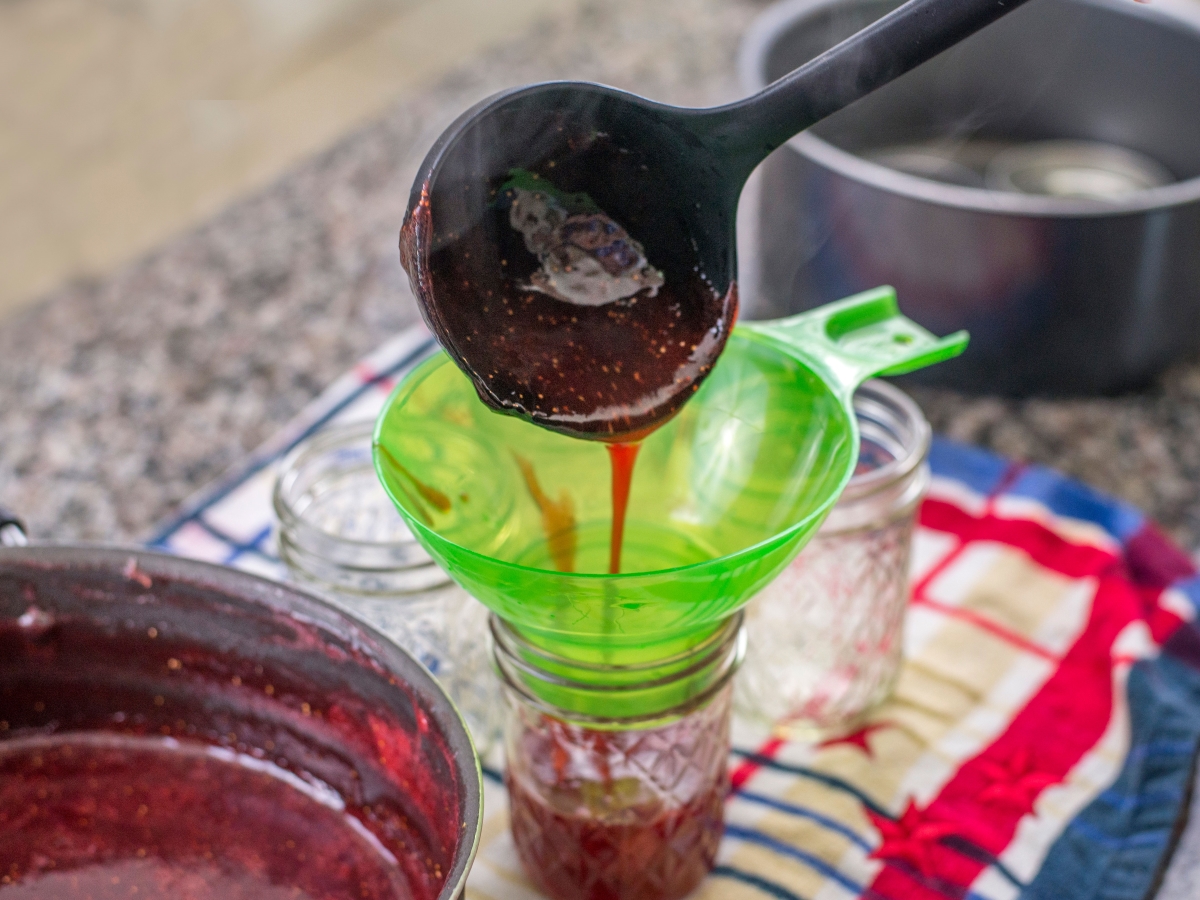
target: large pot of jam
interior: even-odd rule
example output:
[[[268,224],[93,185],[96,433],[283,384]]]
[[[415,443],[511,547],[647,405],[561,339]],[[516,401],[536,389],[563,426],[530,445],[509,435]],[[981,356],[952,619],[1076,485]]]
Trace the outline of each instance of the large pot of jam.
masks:
[[[0,898],[156,898],[288,900],[447,900],[460,895],[480,836],[481,798],[479,763],[458,714],[429,674],[398,646],[327,604],[289,588],[225,568],[149,553],[110,548],[0,548]]]

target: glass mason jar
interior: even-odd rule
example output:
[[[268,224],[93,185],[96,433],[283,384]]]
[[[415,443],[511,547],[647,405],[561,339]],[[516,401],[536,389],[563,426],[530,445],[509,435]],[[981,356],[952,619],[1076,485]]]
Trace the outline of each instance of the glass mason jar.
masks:
[[[274,492],[278,549],[292,582],[325,597],[367,621],[414,655],[441,683],[466,720],[481,756],[486,756],[500,738],[502,719],[499,684],[491,667],[486,609],[449,578],[414,538],[376,478],[372,456],[373,423],[368,421],[324,429],[297,447],[284,459]]]
[[[739,716],[773,725],[781,734],[801,740],[844,731],[891,693],[901,662],[903,621],[908,599],[908,570],[917,510],[928,489],[931,430],[919,407],[904,393],[886,382],[872,379],[860,387],[853,400],[861,435],[859,464],[841,497],[811,542],[784,571],[746,607],[747,659],[738,681],[735,702]]]
[[[712,868],[723,831],[723,810],[728,788],[727,761],[730,745],[731,679],[743,656],[745,643],[738,613],[700,644],[678,657],[628,668],[579,663],[549,655],[529,643],[511,626],[492,616],[496,666],[502,679],[506,704],[505,749],[512,835],[521,861],[537,887],[555,900],[597,900],[603,898],[674,900],[688,894]]]

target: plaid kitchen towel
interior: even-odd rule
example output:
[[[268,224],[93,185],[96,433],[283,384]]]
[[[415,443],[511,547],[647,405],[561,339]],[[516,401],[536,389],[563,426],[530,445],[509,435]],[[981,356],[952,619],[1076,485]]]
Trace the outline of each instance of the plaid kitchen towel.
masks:
[[[934,479],[915,538],[911,604],[905,632],[906,661],[895,695],[856,732],[818,745],[789,742],[736,727],[727,831],[716,869],[697,895],[703,898],[773,898],[905,900],[909,898],[1139,900],[1154,889],[1185,816],[1200,728],[1200,633],[1194,625],[1200,585],[1192,566],[1138,511],[1042,467],[1012,463],[985,452],[938,439],[931,456]],[[152,546],[273,576],[283,574],[273,548],[270,495],[278,461],[289,448],[329,422],[373,418],[398,377],[436,347],[419,326],[394,339],[337,382],[284,432],[189,506],[151,540]],[[483,844],[467,890],[473,900],[530,900],[538,896],[523,877],[508,835],[504,795],[495,765],[487,767]]]

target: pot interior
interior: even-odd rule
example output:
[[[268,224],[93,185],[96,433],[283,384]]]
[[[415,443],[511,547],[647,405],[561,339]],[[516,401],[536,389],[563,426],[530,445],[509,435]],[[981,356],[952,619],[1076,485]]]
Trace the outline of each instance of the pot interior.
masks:
[[[469,741],[453,709],[429,676],[403,652],[319,601],[240,573],[150,554],[40,548],[0,552],[0,844],[12,852],[5,873],[18,883],[65,877],[64,869],[82,872],[98,860],[137,885],[149,857],[198,855],[214,896],[341,896],[342,883],[357,879],[349,896],[437,898],[457,890],[468,865],[478,825],[479,782]],[[97,850],[53,860],[30,842],[33,831],[74,847],[76,825],[91,827],[106,816]],[[122,795],[104,779],[120,776],[125,797],[138,791],[183,808],[161,811],[148,799],[122,813]],[[209,814],[222,820],[224,832],[189,846]],[[178,834],[153,833],[144,823],[175,815]],[[352,866],[373,848],[374,874]],[[85,757],[94,777],[69,764]],[[26,803],[35,787],[42,804]],[[255,801],[254,785],[268,791]]]

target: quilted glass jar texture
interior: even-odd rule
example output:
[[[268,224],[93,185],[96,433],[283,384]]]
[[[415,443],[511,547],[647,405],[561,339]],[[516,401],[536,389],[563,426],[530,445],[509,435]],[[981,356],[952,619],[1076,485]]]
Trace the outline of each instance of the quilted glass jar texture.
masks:
[[[447,576],[416,541],[378,482],[371,457],[372,422],[361,422],[324,429],[294,449],[283,462],[274,495],[279,555],[286,565],[290,580],[335,602],[379,629],[416,657],[439,680],[462,714],[482,755],[499,742],[501,723],[499,685],[491,669],[486,609]]]
[[[813,540],[782,573],[753,599],[746,609],[747,657],[736,687],[737,713],[793,737],[818,736],[843,730],[890,694],[900,667],[904,616],[908,598],[908,570],[917,510],[931,479],[927,460],[932,434],[917,404],[892,385],[876,380],[863,384],[853,399],[861,434],[860,462],[847,488]]]
[[[744,651],[740,615],[721,626],[712,639],[676,659],[651,663],[642,679],[624,667],[610,672],[540,655],[511,628],[493,618],[497,664],[504,683],[506,774],[512,835],[521,863],[537,887],[555,900],[593,900],[600,897],[676,900],[690,893],[713,867],[724,828],[724,807],[728,789],[732,676]],[[656,698],[635,716],[622,715],[628,699],[643,700],[648,692]],[[649,670],[665,663],[671,674],[651,676]]]

